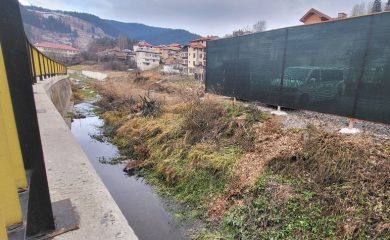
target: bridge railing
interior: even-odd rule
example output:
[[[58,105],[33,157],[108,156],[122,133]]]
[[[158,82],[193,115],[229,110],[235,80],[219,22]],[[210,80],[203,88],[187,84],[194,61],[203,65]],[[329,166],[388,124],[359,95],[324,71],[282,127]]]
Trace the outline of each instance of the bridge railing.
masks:
[[[66,75],[67,73],[67,67],[64,65],[52,59],[41,52],[37,49],[34,45],[27,41],[27,45],[30,57],[30,64],[34,82],[38,79],[42,80],[45,78],[52,77],[58,75]]]
[[[1,43],[0,44],[0,137],[0,217],[0,239],[6,239],[5,232],[6,227],[16,226],[22,222],[22,212],[18,193],[24,191],[28,188],[21,150],[14,116],[14,110],[12,105],[3,54]]]
[[[42,53],[27,40],[24,30],[18,0],[2,0],[0,4],[0,240],[24,239],[49,233],[55,230],[55,225],[44,160],[32,85],[39,80],[60,75],[67,74],[67,67]]]

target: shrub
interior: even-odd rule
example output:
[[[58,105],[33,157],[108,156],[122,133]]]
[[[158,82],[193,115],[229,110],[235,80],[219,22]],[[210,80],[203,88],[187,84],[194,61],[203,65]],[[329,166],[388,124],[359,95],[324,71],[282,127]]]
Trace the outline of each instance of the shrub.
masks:
[[[210,139],[216,139],[221,134],[223,129],[226,128],[226,122],[224,118],[226,115],[226,110],[219,104],[215,102],[209,101],[204,102],[196,101],[189,104],[184,114],[183,129],[186,133],[186,142],[189,144],[193,144],[204,141]]]
[[[104,70],[122,71],[126,71],[127,69],[127,68],[126,64],[120,61],[114,60],[110,60],[112,61],[105,62],[103,65]]]

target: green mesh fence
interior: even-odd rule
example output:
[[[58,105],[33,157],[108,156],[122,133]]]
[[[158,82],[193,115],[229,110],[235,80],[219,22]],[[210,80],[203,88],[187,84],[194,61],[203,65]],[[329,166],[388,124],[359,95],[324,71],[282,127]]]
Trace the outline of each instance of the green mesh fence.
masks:
[[[282,106],[295,109],[302,109],[385,123],[390,123],[390,12],[373,15],[339,20],[318,24],[300,26],[258,33],[239,37],[216,40],[208,43],[207,54],[206,89],[210,92],[245,100],[258,101],[268,104]]]

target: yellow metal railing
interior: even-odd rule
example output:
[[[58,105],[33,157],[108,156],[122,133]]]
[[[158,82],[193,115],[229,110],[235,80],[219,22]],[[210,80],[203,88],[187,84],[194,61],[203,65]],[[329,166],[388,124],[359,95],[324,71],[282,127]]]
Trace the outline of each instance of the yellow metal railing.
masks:
[[[18,133],[15,118],[14,110],[11,97],[10,89],[1,43],[0,41],[0,240],[7,239],[7,229],[14,226],[17,226],[23,222],[23,217],[18,193],[24,191],[28,188],[27,184],[26,175]],[[42,79],[59,75],[63,75],[67,73],[67,68],[63,65],[46,56],[36,49],[34,46],[27,42],[27,45],[30,55],[31,72],[35,82],[37,78]]]
[[[42,53],[30,43],[28,43],[28,47],[30,55],[30,59],[31,67],[32,74],[35,79],[39,78],[41,79],[58,75],[63,75],[67,74],[67,70],[66,66],[57,62],[46,56]]]
[[[6,239],[5,234],[7,227],[18,224],[22,222],[22,212],[19,203],[18,190],[27,188],[26,174],[25,174],[22,156],[14,116],[9,89],[7,77],[1,45],[0,43],[0,137],[0,202],[0,226],[0,238],[2,239]]]

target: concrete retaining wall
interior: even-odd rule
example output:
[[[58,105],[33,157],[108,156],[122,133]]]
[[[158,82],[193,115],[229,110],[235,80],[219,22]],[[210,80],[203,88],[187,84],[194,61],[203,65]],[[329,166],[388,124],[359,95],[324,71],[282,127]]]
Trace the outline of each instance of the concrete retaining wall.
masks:
[[[66,199],[70,199],[74,207],[80,218],[80,229],[66,233],[54,238],[56,240],[79,240],[83,239],[106,240],[132,240],[137,238],[118,206],[105,186],[87,157],[75,139],[58,110],[66,109],[65,104],[70,99],[69,94],[70,83],[67,77],[56,77],[44,81],[40,81],[34,85],[34,95],[37,108],[39,125],[42,142],[51,199],[54,202]]]
[[[107,78],[107,74],[102,73],[98,72],[86,71],[82,71],[82,74],[87,77],[95,79],[102,81],[106,79]]]
[[[72,95],[71,83],[69,79],[66,77],[56,77],[58,78],[54,78],[49,81],[45,82],[44,87],[45,90],[47,94],[60,114],[65,118],[68,114],[69,107],[71,103]]]

